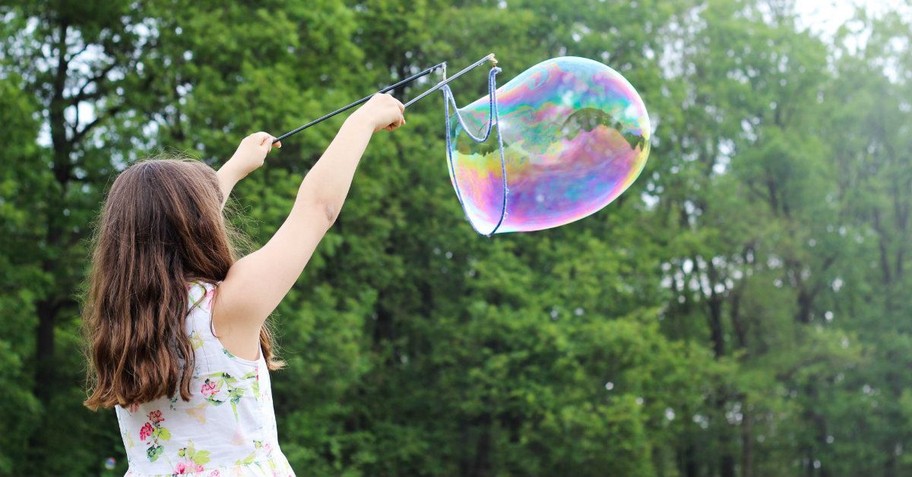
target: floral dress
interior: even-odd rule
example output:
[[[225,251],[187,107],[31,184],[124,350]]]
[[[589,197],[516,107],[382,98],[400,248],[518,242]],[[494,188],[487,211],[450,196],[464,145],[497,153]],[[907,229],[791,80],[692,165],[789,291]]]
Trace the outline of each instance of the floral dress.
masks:
[[[191,384],[191,399],[185,402],[177,396],[172,398],[164,397],[151,402],[125,408],[117,406],[116,412],[129,463],[127,477],[178,476],[207,477],[258,476],[294,476],[293,471],[279,448],[268,368],[262,356],[256,361],[247,360],[233,355],[225,349],[215,335],[211,319],[211,308],[215,287],[210,284],[193,284],[190,289],[190,311],[186,321],[186,329],[195,352],[195,368]]]

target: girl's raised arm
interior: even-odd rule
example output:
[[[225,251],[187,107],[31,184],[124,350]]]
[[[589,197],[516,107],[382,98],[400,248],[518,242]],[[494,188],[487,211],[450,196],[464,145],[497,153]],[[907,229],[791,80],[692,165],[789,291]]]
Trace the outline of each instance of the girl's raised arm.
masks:
[[[241,357],[255,359],[259,352],[259,335],[262,325],[296,281],[322,238],[335,221],[343,205],[360,159],[373,133],[381,129],[394,130],[405,123],[402,103],[387,94],[377,94],[348,118],[322,156],[302,181],[290,214],[272,238],[260,249],[236,262],[220,286],[213,308],[213,318],[219,337],[228,350]]]

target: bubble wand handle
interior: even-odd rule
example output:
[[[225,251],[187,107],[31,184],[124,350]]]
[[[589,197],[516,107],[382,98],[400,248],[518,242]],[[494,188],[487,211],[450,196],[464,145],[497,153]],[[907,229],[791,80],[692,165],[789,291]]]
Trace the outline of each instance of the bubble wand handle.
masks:
[[[298,133],[314,125],[324,121],[332,117],[367,101],[374,95],[372,94],[349,104],[330,113],[326,114],[295,129],[278,136],[273,142],[274,144],[288,137]],[[385,93],[393,90],[398,87],[408,83],[442,68],[445,68],[446,62],[437,64],[387,87],[382,89],[377,93]]]
[[[450,77],[441,81],[434,86],[404,104],[404,107],[407,108],[416,102],[420,100],[445,86],[450,82],[458,78],[468,72],[489,61],[494,65],[498,63],[493,52],[483,58],[456,73]]]

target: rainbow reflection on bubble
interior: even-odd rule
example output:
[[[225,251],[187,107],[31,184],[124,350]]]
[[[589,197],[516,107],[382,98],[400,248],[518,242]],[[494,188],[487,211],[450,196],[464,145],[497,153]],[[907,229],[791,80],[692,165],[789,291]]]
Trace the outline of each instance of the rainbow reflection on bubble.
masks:
[[[449,122],[451,179],[472,226],[481,234],[542,230],[566,224],[593,214],[611,202],[630,186],[644,167],[650,148],[650,124],[646,109],[639,95],[627,80],[608,66],[586,58],[560,57],[539,63],[497,89],[498,123],[489,139],[479,144],[468,136],[454,115]],[[486,96],[459,110],[466,127],[477,136],[483,134],[489,119],[489,100]],[[504,151],[503,169],[496,134],[499,127]],[[501,170],[506,170],[506,191]]]

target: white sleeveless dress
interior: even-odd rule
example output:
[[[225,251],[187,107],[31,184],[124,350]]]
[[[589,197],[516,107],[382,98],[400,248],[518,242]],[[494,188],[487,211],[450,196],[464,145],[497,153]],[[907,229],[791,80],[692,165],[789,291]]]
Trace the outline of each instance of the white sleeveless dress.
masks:
[[[186,329],[195,352],[195,368],[190,388],[191,401],[183,401],[179,396],[162,398],[130,408],[115,407],[129,465],[127,477],[180,476],[205,477],[260,476],[278,477],[293,476],[293,471],[279,448],[268,368],[262,355],[257,361],[246,360],[233,355],[224,348],[214,333],[211,318],[211,308],[215,285],[197,283],[190,287],[190,311],[186,321]]]

